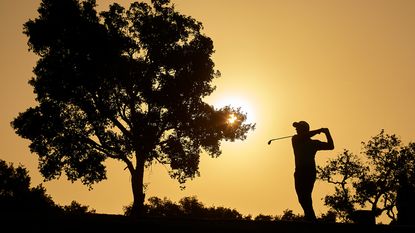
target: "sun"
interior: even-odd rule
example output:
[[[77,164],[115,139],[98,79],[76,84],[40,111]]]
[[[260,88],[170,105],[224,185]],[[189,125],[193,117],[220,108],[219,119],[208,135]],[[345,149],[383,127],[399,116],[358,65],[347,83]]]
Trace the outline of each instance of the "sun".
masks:
[[[243,97],[237,96],[231,96],[233,97],[229,97],[221,98],[221,99],[214,102],[214,106],[218,108],[221,108],[226,106],[230,106],[236,109],[236,108],[240,108],[243,113],[247,115],[246,123],[254,123],[255,119],[255,112],[252,107],[251,101],[250,101]],[[234,114],[230,114],[227,120],[228,125],[229,124],[234,124],[238,119],[236,115]]]
[[[233,125],[238,119],[235,115],[236,114],[230,114],[228,118],[227,122],[229,125]]]

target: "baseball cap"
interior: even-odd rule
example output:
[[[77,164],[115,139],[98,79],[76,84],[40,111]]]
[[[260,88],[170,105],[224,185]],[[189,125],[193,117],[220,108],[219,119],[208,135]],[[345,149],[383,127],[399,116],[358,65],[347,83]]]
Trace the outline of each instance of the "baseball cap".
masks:
[[[305,121],[297,121],[299,122],[295,122],[293,123],[293,127],[295,127],[297,129],[307,130],[307,132],[310,128],[309,124]]]

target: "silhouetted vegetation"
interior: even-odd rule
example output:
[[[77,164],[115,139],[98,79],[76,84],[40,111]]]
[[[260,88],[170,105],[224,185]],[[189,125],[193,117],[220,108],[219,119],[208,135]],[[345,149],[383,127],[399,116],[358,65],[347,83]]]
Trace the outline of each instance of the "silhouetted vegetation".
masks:
[[[190,197],[185,197],[181,199],[176,203],[164,197],[163,199],[156,197],[150,197],[145,204],[145,215],[148,217],[156,217],[179,218],[199,219],[222,220],[232,220],[265,221],[287,221],[298,222],[304,220],[304,216],[298,214],[294,214],[293,211],[288,209],[284,210],[283,214],[274,216],[270,215],[260,214],[253,218],[251,215],[243,215],[234,209],[223,207],[207,207],[194,196]],[[330,212],[322,215],[319,219],[319,222],[334,223],[336,219],[336,213],[328,211]],[[127,217],[131,215],[131,205],[124,207],[124,213]]]
[[[46,194],[45,188],[41,185],[34,187],[30,187],[31,179],[26,168],[21,165],[15,168],[12,164],[7,164],[4,160],[0,160],[0,211],[5,213],[10,212],[36,212],[40,213],[57,211],[59,208],[55,205],[50,196]]]
[[[319,167],[319,179],[329,182],[335,186],[335,194],[325,196],[325,204],[335,211],[343,221],[349,221],[357,217],[356,209],[360,208],[368,208],[373,218],[385,212],[394,223],[407,224],[415,224],[415,143],[410,143],[406,146],[401,146],[401,140],[395,135],[386,134],[383,129],[379,134],[373,137],[366,143],[362,143],[363,149],[362,153],[363,157],[359,157],[346,149],[334,159],[332,159],[323,167]]]
[[[157,197],[150,197],[145,205],[145,215],[151,217],[176,217],[208,219],[229,220],[240,220],[244,217],[237,210],[223,207],[207,207],[194,196],[191,197],[185,197],[180,200],[179,203],[172,202],[172,201],[166,198],[161,199]],[[131,215],[131,210],[132,206],[130,205],[123,208],[126,216]]]
[[[292,210],[288,209],[284,210],[282,215],[276,215],[276,216],[260,214],[255,217],[254,220],[257,221],[274,221],[295,222],[303,222],[304,220],[304,216],[300,214],[295,214]],[[323,214],[318,218],[318,222],[323,223],[335,223],[336,221],[336,213],[332,211],[326,212],[328,213]]]
[[[287,209],[285,210],[284,210],[282,215],[281,216],[277,216],[276,215],[275,220],[290,221],[298,221],[303,220],[303,216],[298,214],[294,214],[292,210]]]
[[[53,214],[60,213],[77,214],[94,213],[96,210],[90,209],[88,205],[83,205],[73,200],[70,205],[62,206],[55,204],[50,195],[47,194],[45,188],[41,184],[35,187],[30,187],[31,183],[31,179],[26,168],[24,166],[20,165],[16,167],[12,164],[0,159],[0,211],[3,214],[14,212],[19,213],[28,212],[40,214]]]
[[[76,201],[72,201],[70,205],[66,205],[62,207],[63,211],[69,214],[83,214],[90,213],[94,213],[97,211],[94,209],[89,209],[91,208],[87,205],[84,205],[79,203]]]
[[[260,215],[258,215],[253,219],[256,221],[273,221],[274,219],[274,217],[270,215],[258,214]]]
[[[33,86],[38,104],[19,114],[12,124],[18,135],[31,141],[30,149],[39,156],[39,169],[46,180],[58,178],[64,172],[70,181],[79,180],[88,187],[106,178],[105,160],[109,158],[123,162],[130,173],[134,200],[132,212],[141,215],[145,198],[143,180],[145,167],[155,162],[171,166],[170,176],[178,180],[180,184],[199,175],[199,157],[203,150],[213,157],[219,157],[221,140],[244,140],[248,131],[254,129],[254,124],[245,124],[246,114],[229,106],[218,110],[202,100],[215,90],[211,80],[220,76],[211,58],[213,51],[213,41],[201,32],[202,24],[191,17],[180,14],[168,0],[152,0],[151,4],[135,2],[127,9],[115,3],[108,10],[97,14],[95,0],[43,0],[38,10],[40,16],[24,24],[24,33],[28,36],[30,49],[40,57],[34,69],[35,77],[28,82]],[[226,123],[230,113],[238,119],[231,125]]]

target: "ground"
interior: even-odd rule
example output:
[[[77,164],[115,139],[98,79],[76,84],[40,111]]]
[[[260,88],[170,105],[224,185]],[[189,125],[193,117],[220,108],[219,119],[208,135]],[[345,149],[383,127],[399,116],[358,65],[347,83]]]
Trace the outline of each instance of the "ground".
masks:
[[[86,232],[91,233],[96,232],[100,233],[107,232],[142,232],[149,231],[153,232],[184,233],[220,233],[237,232],[245,233],[258,232],[265,233],[270,232],[293,233],[301,232],[336,233],[353,233],[360,232],[383,233],[394,232],[392,233],[415,232],[415,226],[364,225],[352,224],[330,223],[282,222],[284,221],[259,221],[237,220],[228,221],[220,220],[212,220],[181,218],[153,218],[133,219],[119,215],[90,214],[86,215],[54,215],[24,214],[10,213],[1,215],[1,226],[0,231],[9,232],[34,232],[68,232],[77,233]]]

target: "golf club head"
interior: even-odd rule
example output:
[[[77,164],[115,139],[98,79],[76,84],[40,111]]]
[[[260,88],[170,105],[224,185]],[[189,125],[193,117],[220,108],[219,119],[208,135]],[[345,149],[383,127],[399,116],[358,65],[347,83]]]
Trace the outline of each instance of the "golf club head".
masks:
[[[272,140],[269,140],[268,143],[268,145],[270,145]]]

